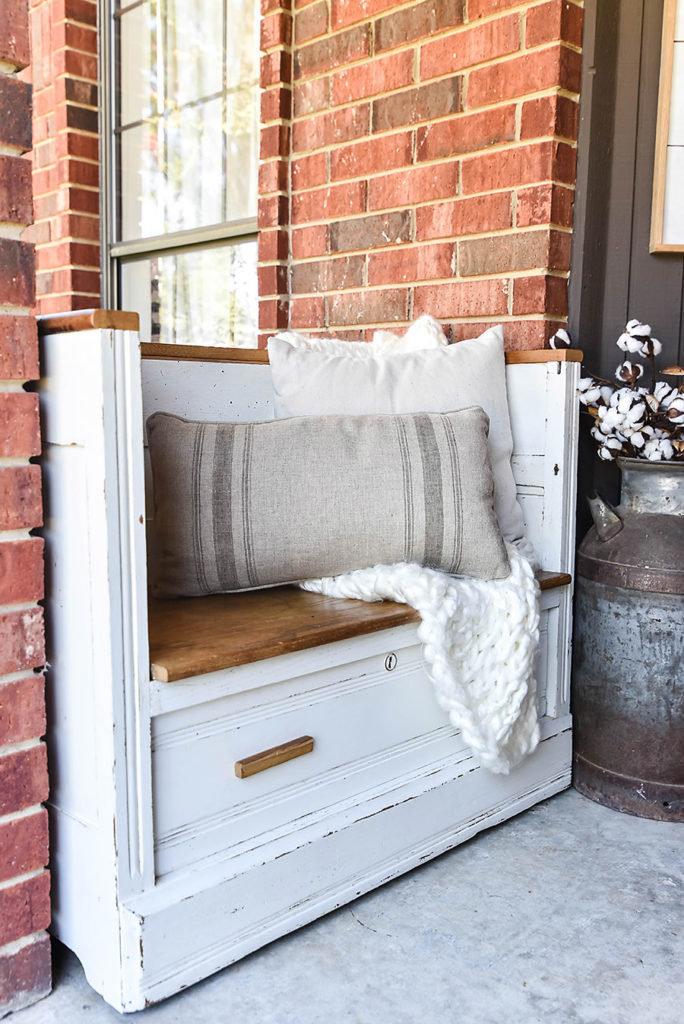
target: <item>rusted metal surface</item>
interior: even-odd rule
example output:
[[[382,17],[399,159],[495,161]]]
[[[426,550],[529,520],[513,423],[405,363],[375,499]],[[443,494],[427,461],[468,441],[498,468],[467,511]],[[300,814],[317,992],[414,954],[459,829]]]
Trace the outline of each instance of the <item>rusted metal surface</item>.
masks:
[[[655,465],[635,460],[619,460],[623,474],[621,503],[615,511],[623,527],[603,541],[594,527],[581,544],[577,566],[574,655],[573,660],[573,708],[575,739],[574,784],[577,789],[601,803],[632,814],[664,820],[684,821],[684,464]],[[600,532],[611,519],[598,508],[597,523]]]

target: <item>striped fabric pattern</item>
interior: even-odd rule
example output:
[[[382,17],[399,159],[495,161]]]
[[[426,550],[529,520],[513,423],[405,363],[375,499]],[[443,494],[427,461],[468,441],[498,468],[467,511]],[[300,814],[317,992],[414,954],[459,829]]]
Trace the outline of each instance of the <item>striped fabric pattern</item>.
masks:
[[[488,419],[479,407],[448,413],[302,417],[257,423],[201,423],[158,412],[148,419],[147,428],[155,494],[155,528],[160,556],[152,591],[156,597],[195,596],[262,587],[335,574],[382,563],[409,562],[485,579],[507,576],[508,559],[493,508],[493,482],[487,447]]]

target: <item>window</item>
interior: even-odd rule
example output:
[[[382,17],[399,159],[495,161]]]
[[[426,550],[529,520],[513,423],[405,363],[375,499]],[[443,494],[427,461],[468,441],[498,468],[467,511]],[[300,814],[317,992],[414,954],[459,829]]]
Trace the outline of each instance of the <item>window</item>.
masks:
[[[105,191],[105,302],[140,313],[142,339],[151,342],[254,347],[256,343],[257,298],[256,241],[258,114],[258,0],[141,0],[119,3],[113,12],[105,72],[104,164],[111,171]]]

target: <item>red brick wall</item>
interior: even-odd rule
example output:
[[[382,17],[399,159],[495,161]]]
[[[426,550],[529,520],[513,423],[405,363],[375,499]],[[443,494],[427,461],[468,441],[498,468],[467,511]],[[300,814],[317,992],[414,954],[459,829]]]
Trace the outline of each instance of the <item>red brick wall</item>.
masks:
[[[277,327],[322,330],[346,337],[368,337],[378,325],[400,326],[423,313],[431,313],[451,327],[454,339],[472,335],[489,324],[503,321],[508,348],[539,348],[566,318],[581,58],[582,0],[419,0],[410,4],[391,0],[262,0],[262,162],[260,178],[260,343]]]
[[[50,920],[47,819],[40,802],[47,797],[46,753],[40,738],[45,730],[44,683],[41,668],[45,659],[42,609],[37,603],[43,596],[43,541],[30,533],[42,523],[40,469],[29,460],[40,453],[38,395],[26,391],[22,385],[39,377],[36,325],[30,311],[34,300],[34,251],[21,235],[32,219],[31,168],[23,154],[31,148],[31,88],[16,73],[29,62],[28,14],[26,0],[3,0],[3,17],[0,21],[0,160],[0,410],[0,1015],[34,1001],[50,991],[50,949],[45,930]]]
[[[36,247],[36,312],[46,314],[100,306],[98,115],[97,5],[96,0],[29,0],[33,61],[30,72],[34,88],[33,163],[35,222],[31,237]]]

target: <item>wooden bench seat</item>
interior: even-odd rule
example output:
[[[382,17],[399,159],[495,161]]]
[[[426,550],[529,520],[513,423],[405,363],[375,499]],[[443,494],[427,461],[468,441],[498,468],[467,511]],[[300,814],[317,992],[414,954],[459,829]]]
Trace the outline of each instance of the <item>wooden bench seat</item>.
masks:
[[[171,682],[337,641],[418,621],[418,613],[410,607],[390,601],[371,603],[312,594],[291,585],[227,595],[150,602],[148,624],[152,679],[162,682]],[[570,584],[569,574],[542,572],[538,574],[541,590],[547,590]]]

